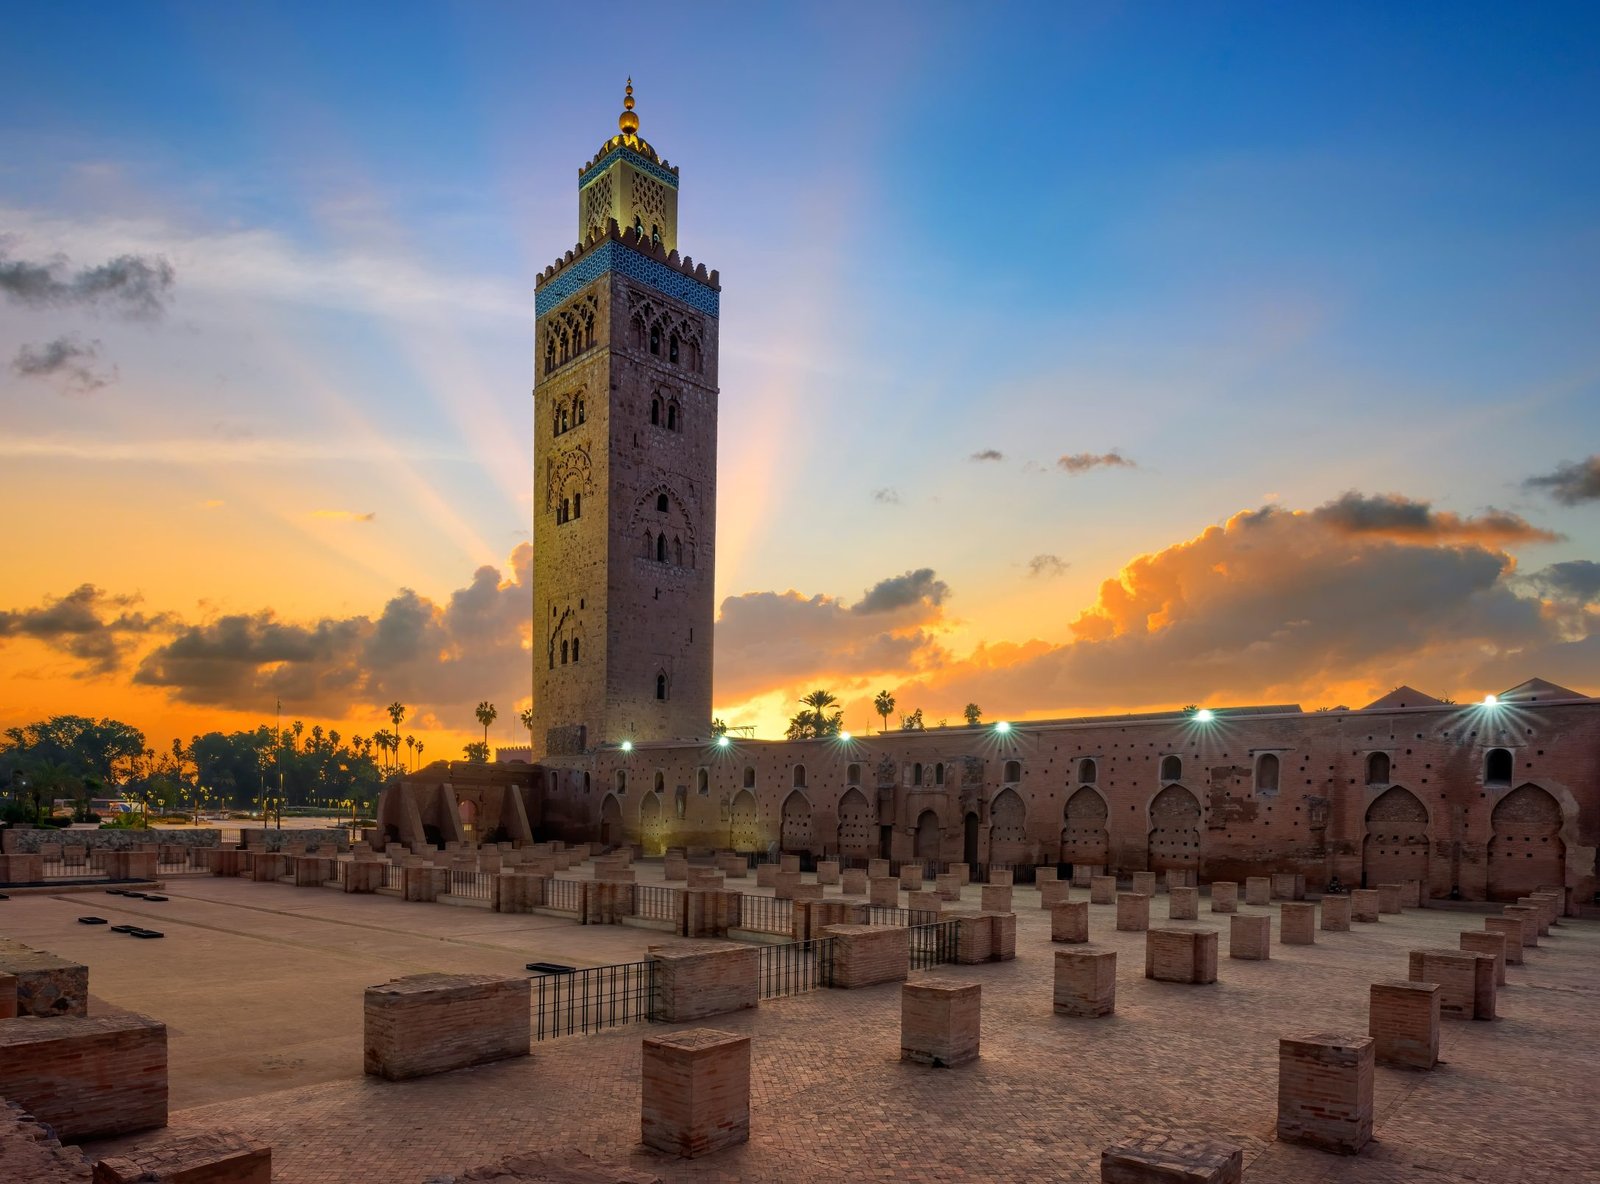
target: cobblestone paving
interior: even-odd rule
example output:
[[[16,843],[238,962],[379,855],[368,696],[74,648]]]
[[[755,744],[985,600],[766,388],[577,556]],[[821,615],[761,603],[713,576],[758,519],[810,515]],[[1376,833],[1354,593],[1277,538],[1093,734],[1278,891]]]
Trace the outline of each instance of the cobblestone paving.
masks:
[[[1206,986],[1157,985],[1142,978],[1144,934],[1115,932],[1113,906],[1091,906],[1093,943],[1118,952],[1118,1012],[1099,1020],[1057,1018],[1051,1008],[1053,954],[1048,917],[1031,888],[1018,887],[1018,960],[937,971],[983,984],[983,1048],[979,1062],[950,1071],[898,1061],[899,987],[816,992],[706,1023],[754,1037],[752,1131],[750,1144],[697,1161],[676,1161],[638,1146],[640,1042],[645,1026],[535,1045],[533,1057],[402,1084],[353,1076],[176,1111],[174,1129],[234,1127],[273,1144],[277,1184],[401,1184],[495,1160],[512,1151],[569,1147],[674,1181],[1097,1181],[1099,1150],[1118,1139],[1153,1129],[1192,1129],[1245,1146],[1247,1179],[1262,1184],[1479,1181],[1510,1184],[1600,1181],[1600,1097],[1592,1086],[1600,1064],[1600,922],[1567,920],[1510,972],[1495,1022],[1443,1021],[1443,1065],[1431,1073],[1378,1069],[1376,1141],[1357,1158],[1333,1156],[1274,1142],[1278,1035],[1299,1029],[1365,1031],[1368,983],[1404,975],[1408,948],[1456,944],[1457,930],[1481,928],[1482,910],[1415,910],[1340,934],[1318,932],[1314,947],[1273,947],[1269,962],[1229,961],[1225,916],[1173,924],[1221,930],[1220,983]],[[445,907],[389,903],[406,918]],[[1152,923],[1165,925],[1166,897],[1152,901]]]

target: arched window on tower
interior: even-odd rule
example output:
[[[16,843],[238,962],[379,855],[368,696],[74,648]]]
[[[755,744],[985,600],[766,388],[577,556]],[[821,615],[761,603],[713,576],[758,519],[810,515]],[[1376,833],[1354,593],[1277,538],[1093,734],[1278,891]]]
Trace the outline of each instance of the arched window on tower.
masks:
[[[697,770],[697,792],[701,795],[708,795],[709,791],[709,773],[707,769],[702,767]]]
[[[569,430],[570,426],[569,416],[570,412],[567,406],[563,404],[560,413],[560,430],[563,432]]]
[[[1504,786],[1510,784],[1514,768],[1512,756],[1509,750],[1502,748],[1489,749],[1486,756],[1484,784],[1488,786]]]
[[[1003,769],[1003,782],[1008,785],[1020,782],[1021,778],[1021,765],[1019,761],[1012,760],[1005,762]]]
[[[650,335],[650,352],[654,355],[659,355],[661,351],[661,333],[659,325],[651,326]]]
[[[920,786],[923,784],[923,766],[919,761],[913,764],[912,777],[912,786]]]
[[[945,783],[945,767],[943,763],[936,763],[934,770],[934,784],[942,787]]]
[[[669,403],[667,413],[667,429],[675,431],[679,430],[679,420],[677,403]]]
[[[1093,758],[1084,758],[1079,761],[1078,774],[1078,781],[1083,784],[1094,784],[1097,780],[1097,764]]]
[[[679,566],[683,566],[684,559],[683,546],[681,539],[675,535],[673,540],[674,558],[674,563]]]
[[[669,509],[669,499],[667,493],[661,493],[657,495],[656,508],[659,513],[666,513]]]
[[[544,368],[546,373],[552,372],[555,367],[556,363],[555,345],[553,337],[547,337],[547,346],[545,354],[545,361]]]
[[[561,664],[568,664],[569,658],[569,641],[564,639],[561,643]]]
[[[662,242],[659,225],[657,224],[652,224],[651,231],[651,238],[652,244],[659,247]]]
[[[1270,752],[1258,756],[1256,767],[1256,784],[1255,788],[1259,791],[1275,791],[1279,789],[1280,762],[1278,757]]]
[[[754,767],[750,766],[746,766],[744,771],[743,782],[743,788],[752,789],[756,788],[756,771]]]
[[[572,661],[575,665],[579,660],[580,647],[581,639],[575,637],[572,641]]]
[[[668,697],[668,681],[666,676],[663,671],[656,676],[656,699],[665,701]]]
[[[572,515],[574,518],[581,517],[581,490],[573,494],[573,508]]]
[[[657,536],[656,543],[656,560],[659,562],[666,562],[667,558],[667,542],[666,537],[663,533]]]
[[[679,343],[677,335],[674,333],[669,336],[669,362],[676,364],[679,360]]]
[[[585,405],[582,399],[576,400],[576,421],[579,425],[585,422]]]
[[[659,425],[661,421],[661,400],[658,398],[653,398],[651,404],[650,421],[652,425]]]
[[[1160,780],[1166,782],[1179,781],[1182,777],[1182,759],[1176,755],[1169,755],[1162,758],[1160,769]]]
[[[641,218],[636,214],[634,226],[635,233],[641,238],[644,236],[644,230]]]
[[[1369,755],[1367,765],[1367,785],[1384,785],[1389,783],[1391,779],[1390,759],[1387,753],[1375,752]]]

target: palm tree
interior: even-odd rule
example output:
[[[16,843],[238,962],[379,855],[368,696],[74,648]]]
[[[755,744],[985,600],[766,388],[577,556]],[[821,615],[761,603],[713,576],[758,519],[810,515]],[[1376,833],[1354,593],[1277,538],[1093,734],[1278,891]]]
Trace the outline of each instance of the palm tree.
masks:
[[[966,721],[969,726],[977,726],[981,720],[982,712],[981,708],[975,703],[969,703],[964,710],[964,714]]]
[[[416,752],[418,764],[420,766],[424,745],[423,741],[420,740],[416,742]]]
[[[394,701],[388,706],[387,711],[395,730],[395,748],[398,753],[399,734],[398,729],[407,712],[406,706],[398,701]]]
[[[482,701],[477,707],[475,713],[477,719],[483,727],[484,731],[483,748],[485,761],[487,761],[487,733],[490,726],[498,717],[498,712],[494,705],[488,701]]]
[[[874,699],[875,712],[882,717],[883,723],[882,731],[886,731],[888,717],[895,711],[896,701],[893,695],[887,690],[883,690]]]
[[[530,703],[530,706],[522,711],[519,716],[520,721],[525,729],[529,732],[531,749],[533,740],[534,718],[534,709]]]
[[[411,765],[414,770],[415,766],[414,755],[415,755],[416,741],[414,735],[408,734],[405,739],[408,749],[412,750],[412,756]]]
[[[830,714],[827,709],[837,703],[837,697],[830,692],[819,689],[799,699],[805,709],[791,719],[787,735],[791,739],[820,738],[838,735],[842,728],[842,711],[834,711]]]

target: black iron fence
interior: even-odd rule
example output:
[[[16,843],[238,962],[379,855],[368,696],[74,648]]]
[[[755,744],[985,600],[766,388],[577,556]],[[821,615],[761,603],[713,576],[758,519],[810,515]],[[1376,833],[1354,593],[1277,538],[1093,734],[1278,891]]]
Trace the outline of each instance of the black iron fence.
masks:
[[[636,885],[634,891],[634,908],[633,915],[642,919],[676,922],[682,908],[682,896],[679,890],[670,887],[651,885]]]
[[[788,934],[792,932],[792,902],[769,897],[741,894],[740,928],[758,932],[778,934]]]
[[[912,926],[909,930],[909,964],[911,970],[925,969],[942,964],[951,964],[957,961],[959,923],[955,921],[944,921],[931,924]]]
[[[387,889],[404,890],[404,868],[395,864],[390,864],[385,867],[384,874],[383,887]]]
[[[920,926],[937,922],[940,915],[937,911],[927,910],[915,910],[890,906],[868,905],[868,924],[879,925]]]
[[[835,938],[820,938],[777,945],[759,946],[759,998],[766,999],[796,994],[833,986],[833,974]]]
[[[549,908],[581,914],[583,906],[584,881],[566,880],[552,878],[546,881],[545,892],[545,905]]]
[[[545,1040],[653,1020],[655,1013],[654,962],[625,963],[537,976],[531,982],[533,1032],[535,1040]]]
[[[489,901],[491,892],[490,873],[464,869],[451,869],[449,874],[450,880],[449,894],[462,898]]]

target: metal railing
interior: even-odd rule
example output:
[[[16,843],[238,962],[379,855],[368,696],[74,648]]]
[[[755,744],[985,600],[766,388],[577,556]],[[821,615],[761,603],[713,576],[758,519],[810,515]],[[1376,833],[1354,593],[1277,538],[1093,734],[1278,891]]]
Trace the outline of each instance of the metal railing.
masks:
[[[542,975],[531,980],[533,1034],[537,1041],[597,1031],[626,1024],[648,1022],[655,1017],[654,962],[647,961],[582,969],[567,973]]]
[[[67,863],[63,858],[50,858],[42,861],[42,870],[41,874],[43,879],[106,879],[107,874],[103,866],[92,866],[88,861]]]
[[[682,909],[682,894],[675,888],[652,885],[635,885],[633,915],[642,919],[677,922]]]
[[[491,886],[489,873],[462,869],[451,869],[449,873],[449,893],[459,897],[486,901],[490,899]],[[385,879],[387,884],[388,871],[386,871]],[[390,870],[396,870],[391,865]]]
[[[778,934],[788,934],[792,932],[792,901],[741,893],[740,927],[747,930]]]
[[[384,868],[383,887],[387,889],[404,890],[404,868],[394,864],[389,864]]]
[[[945,921],[936,923],[909,927],[909,964],[911,970],[925,969],[942,964],[954,964],[957,960],[959,922]]]
[[[584,885],[584,881],[551,878],[545,884],[545,905],[549,908],[578,914],[582,912]]]
[[[930,910],[915,910],[891,906],[869,905],[867,923],[877,925],[920,926],[938,922],[940,913]]]
[[[835,938],[820,938],[777,945],[758,946],[758,970],[759,998],[764,999],[780,997],[832,986]]]

